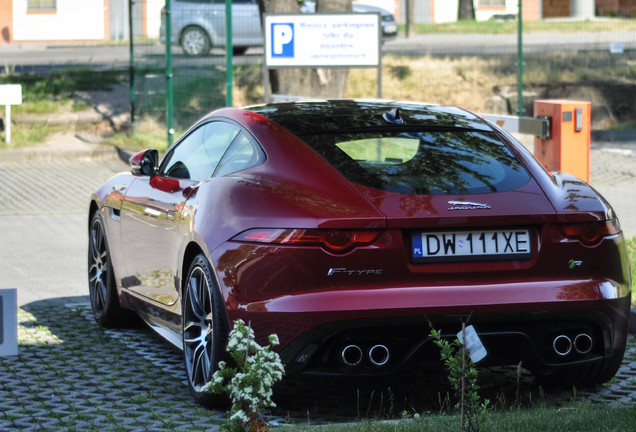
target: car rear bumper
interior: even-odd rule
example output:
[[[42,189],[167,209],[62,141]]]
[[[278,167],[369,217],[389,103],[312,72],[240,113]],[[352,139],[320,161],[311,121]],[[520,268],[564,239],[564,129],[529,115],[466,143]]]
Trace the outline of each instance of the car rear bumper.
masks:
[[[286,342],[280,354],[289,373],[320,374],[356,376],[390,374],[412,366],[418,367],[439,361],[439,353],[430,336],[431,329],[440,330],[443,337],[452,338],[460,331],[462,322],[473,325],[486,348],[488,354],[481,364],[494,365],[516,365],[521,362],[523,367],[538,372],[608,359],[625,348],[630,307],[630,297],[616,297],[610,299],[565,301],[545,303],[478,305],[449,308],[436,307],[402,310],[374,310],[279,312],[249,312],[240,314],[242,319],[251,321],[257,335],[276,333]]]

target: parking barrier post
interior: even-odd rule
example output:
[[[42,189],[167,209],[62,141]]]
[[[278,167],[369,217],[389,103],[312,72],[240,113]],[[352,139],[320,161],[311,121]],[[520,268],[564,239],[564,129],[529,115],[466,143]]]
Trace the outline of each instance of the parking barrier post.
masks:
[[[535,136],[534,155],[548,170],[566,172],[575,176],[589,184],[590,178],[591,119],[591,102],[585,101],[557,100],[535,100],[534,105],[534,117],[551,117],[551,131],[548,139],[543,139]]]

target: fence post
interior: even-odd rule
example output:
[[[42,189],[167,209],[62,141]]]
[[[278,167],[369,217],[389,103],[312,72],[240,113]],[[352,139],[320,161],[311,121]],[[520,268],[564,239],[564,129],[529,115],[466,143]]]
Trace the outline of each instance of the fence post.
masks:
[[[522,0],[518,0],[518,61],[519,65],[518,74],[518,116],[522,117],[524,115],[523,92],[523,76],[524,72],[523,47],[523,31],[522,8]]]
[[[173,80],[172,55],[171,12],[171,0],[166,0],[165,4],[166,22],[166,104],[167,136],[168,146],[172,146],[174,133],[173,124]]]
[[[132,16],[133,14],[133,9],[132,5],[134,0],[129,0],[128,4],[129,10],[129,54],[130,58],[129,61],[129,65],[130,105],[131,136],[135,135],[134,134],[135,116],[135,82],[134,59],[133,20]]]
[[[230,108],[233,104],[232,96],[233,88],[233,49],[232,32],[233,28],[232,23],[232,0],[226,0],[225,4],[226,16],[226,105]]]

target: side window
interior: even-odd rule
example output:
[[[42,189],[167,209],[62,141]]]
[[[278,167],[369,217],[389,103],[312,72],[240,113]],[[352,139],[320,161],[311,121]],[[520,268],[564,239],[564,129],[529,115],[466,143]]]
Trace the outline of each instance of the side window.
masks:
[[[192,132],[176,145],[162,165],[161,173],[168,177],[191,180],[197,182],[211,177],[224,154],[239,132],[238,126],[218,121],[204,124]]]
[[[219,165],[215,176],[222,176],[231,174],[235,172],[243,170],[261,163],[265,158],[259,146],[243,132],[235,141],[225,155]]]

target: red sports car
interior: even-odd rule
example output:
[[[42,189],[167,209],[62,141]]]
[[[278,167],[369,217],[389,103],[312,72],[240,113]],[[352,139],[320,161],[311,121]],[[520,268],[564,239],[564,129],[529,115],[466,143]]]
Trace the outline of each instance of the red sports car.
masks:
[[[431,325],[450,338],[469,317],[488,353],[483,364],[519,364],[548,382],[581,386],[605,382],[614,376],[624,355],[631,293],[630,271],[624,240],[617,217],[608,203],[591,186],[568,174],[548,172],[522,145],[496,126],[465,110],[448,107],[374,101],[334,101],[272,104],[241,109],[225,108],[207,115],[186,132],[160,159],[156,150],[141,152],[131,159],[132,173],[116,175],[94,193],[90,202],[88,272],[92,310],[99,325],[118,326],[130,310],[141,316],[150,326],[183,351],[191,391],[199,403],[210,403],[216,396],[201,391],[224,355],[228,333],[237,318],[250,323],[261,343],[273,332],[280,337],[279,351],[288,373],[347,375],[385,375],[439,357],[429,336]]]

